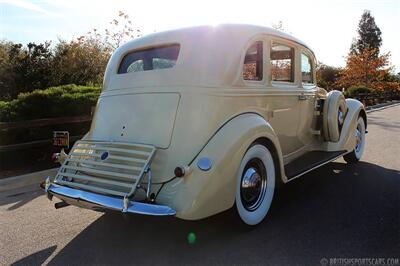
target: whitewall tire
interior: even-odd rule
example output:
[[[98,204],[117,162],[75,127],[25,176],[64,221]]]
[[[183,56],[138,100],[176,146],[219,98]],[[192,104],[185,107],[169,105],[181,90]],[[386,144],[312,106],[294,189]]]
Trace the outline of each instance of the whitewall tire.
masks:
[[[248,225],[255,225],[261,222],[267,214],[272,202],[275,186],[275,164],[271,153],[265,146],[258,144],[251,146],[244,156],[241,163],[237,174],[236,193],[236,207],[241,220]]]
[[[365,130],[366,132],[364,119],[361,117],[359,117],[357,122],[357,126],[354,135],[355,133],[356,141],[356,145],[353,151],[345,155],[344,156],[344,160],[349,163],[353,163],[358,162],[361,158],[363,154],[365,146]]]

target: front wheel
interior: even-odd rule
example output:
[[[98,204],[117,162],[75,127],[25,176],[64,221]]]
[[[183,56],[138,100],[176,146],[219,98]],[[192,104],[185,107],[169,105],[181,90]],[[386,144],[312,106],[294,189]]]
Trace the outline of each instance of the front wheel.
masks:
[[[249,225],[255,225],[261,222],[265,217],[271,205],[273,197],[275,185],[275,167],[273,158],[271,153],[264,145],[256,144],[249,148],[242,160],[237,175],[236,198],[236,205],[239,216],[243,222]]]
[[[355,131],[356,143],[356,145],[353,151],[343,156],[345,161],[348,163],[354,163],[358,162],[361,158],[364,151],[365,145],[365,123],[363,118],[359,116],[357,124],[357,127]]]

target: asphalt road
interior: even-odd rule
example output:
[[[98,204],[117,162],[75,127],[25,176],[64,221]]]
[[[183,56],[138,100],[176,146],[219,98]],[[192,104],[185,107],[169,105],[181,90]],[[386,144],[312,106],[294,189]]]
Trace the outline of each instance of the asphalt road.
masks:
[[[273,204],[267,218],[258,227],[248,228],[241,223],[232,210],[200,221],[191,222],[170,218],[135,216],[124,219],[118,214],[104,214],[72,207],[56,210],[37,187],[29,187],[0,194],[0,265],[14,264],[18,265],[57,264],[82,265],[139,264],[274,264],[320,265],[321,258],[400,258],[400,105],[369,114],[369,119],[366,150],[362,161],[355,165],[348,165],[342,160],[331,163],[284,186],[275,196]],[[190,245],[186,238],[191,231],[196,235],[196,242]]]

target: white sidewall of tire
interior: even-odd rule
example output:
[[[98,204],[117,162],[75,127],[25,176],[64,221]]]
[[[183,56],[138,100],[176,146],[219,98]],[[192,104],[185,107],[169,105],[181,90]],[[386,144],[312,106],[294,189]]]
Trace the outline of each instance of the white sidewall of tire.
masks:
[[[236,206],[240,217],[246,224],[251,225],[255,225],[261,222],[265,217],[271,205],[273,197],[275,186],[275,167],[272,155],[270,151],[265,147],[258,144],[253,146],[248,150],[243,158],[241,163],[237,174],[236,193]],[[259,207],[253,211],[248,211],[243,205],[241,201],[241,195],[240,191],[242,175],[244,169],[248,161],[249,161],[253,158],[259,158],[263,163],[265,167],[267,174],[267,187],[266,192]]]
[[[365,126],[364,119],[361,117],[360,116],[357,123],[357,127],[359,124],[361,128],[361,147],[358,152],[357,152],[356,148],[354,151],[355,157],[359,160],[360,160],[363,154],[365,146]]]
[[[323,134],[325,141],[329,141],[330,140],[329,137],[328,120],[328,109],[330,97],[328,97],[332,94],[328,93],[325,100],[323,108]]]
[[[328,113],[329,119],[330,120],[328,125],[329,129],[329,137],[332,142],[336,142],[339,141],[340,137],[340,131],[338,119],[338,111],[341,109],[344,115],[346,112],[346,104],[345,99],[343,95],[337,99],[337,100],[333,102],[333,104]]]

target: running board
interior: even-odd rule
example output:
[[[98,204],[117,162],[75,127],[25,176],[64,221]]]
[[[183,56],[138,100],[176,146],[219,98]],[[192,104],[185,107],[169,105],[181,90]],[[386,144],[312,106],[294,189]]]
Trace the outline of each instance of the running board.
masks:
[[[332,152],[320,151],[312,151],[306,153],[293,161],[286,165],[285,166],[285,173],[288,180],[291,180],[307,173],[340,157],[347,153],[344,151],[336,151]]]

